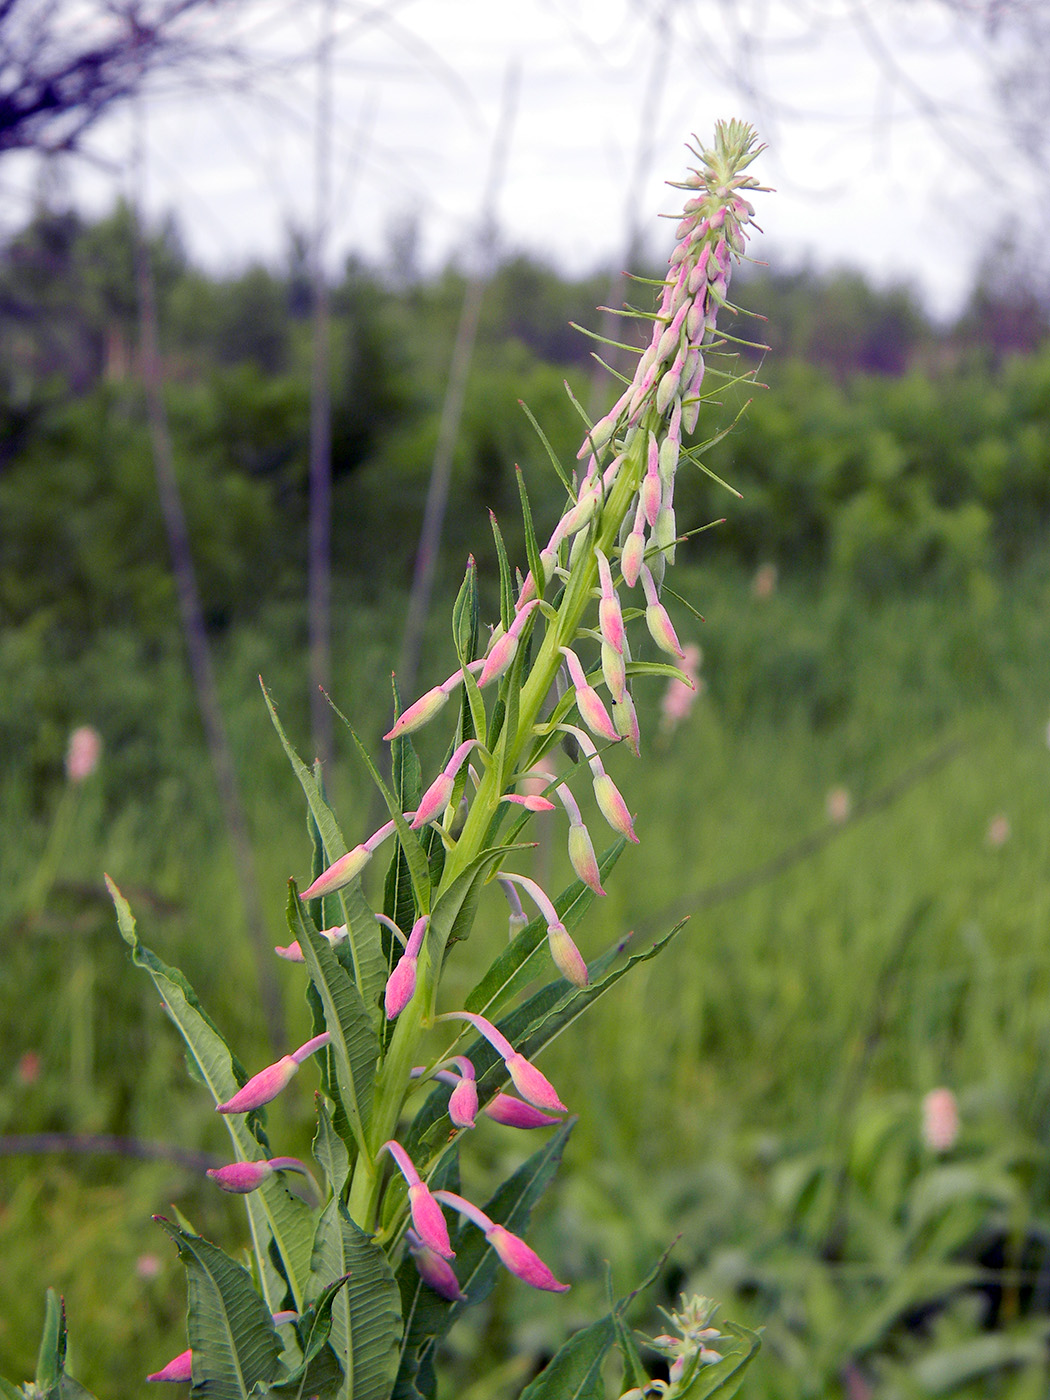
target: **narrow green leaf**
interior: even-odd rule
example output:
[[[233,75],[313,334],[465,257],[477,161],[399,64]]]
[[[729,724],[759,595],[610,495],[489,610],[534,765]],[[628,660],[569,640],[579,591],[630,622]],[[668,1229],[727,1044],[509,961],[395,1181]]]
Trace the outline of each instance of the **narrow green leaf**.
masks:
[[[131,949],[132,962],[150,975],[167,1012],[184,1039],[191,1060],[216,1103],[227,1101],[249,1078],[181,972],[167,966],[139,941],[130,907],[110,878],[105,878],[115,905],[120,933]],[[282,1308],[286,1283],[269,1263],[269,1243],[272,1238],[280,1255],[297,1310],[301,1307],[305,1282],[309,1274],[313,1222],[309,1206],[289,1192],[278,1174],[266,1181],[260,1189],[244,1197],[256,1256],[263,1271],[263,1285],[267,1303],[274,1312]],[[272,1156],[255,1115],[222,1115],[239,1160],[254,1161]]]
[[[300,1364],[291,1372],[281,1377],[268,1394],[284,1400],[303,1400],[304,1396],[334,1395],[343,1380],[343,1372],[328,1342],[332,1324],[331,1312],[335,1298],[348,1281],[347,1276],[336,1280],[325,1288],[316,1300],[307,1307],[294,1322],[302,1357]]]
[[[399,1292],[386,1255],[372,1237],[360,1229],[335,1198],[325,1208],[318,1223],[314,1254],[314,1283],[318,1292],[336,1278],[349,1275],[349,1282],[333,1301],[329,1342],[345,1374],[338,1394],[345,1400],[387,1400],[396,1374],[402,1330]]]
[[[45,1300],[45,1316],[36,1368],[36,1385],[43,1393],[56,1386],[63,1373],[66,1350],[66,1327],[64,1302],[53,1288],[47,1288]]]
[[[542,598],[545,584],[544,572],[530,504],[521,467],[516,464],[515,469],[522,509],[527,560],[534,584],[537,596]]]
[[[536,432],[559,478],[574,501],[575,495],[572,487],[569,473],[564,469],[550,442],[532,411],[523,401],[519,400],[519,404]]]
[[[380,1049],[372,1021],[353,981],[339,962],[330,944],[318,932],[303,910],[294,883],[290,882],[288,920],[290,929],[299,942],[314,986],[322,1000],[326,1027],[330,1034],[340,1101],[359,1149],[367,1155],[366,1131],[371,1115],[373,1083]]]
[[[375,1008],[386,977],[386,967],[383,959],[378,925],[364,898],[360,882],[356,880],[337,897],[348,932],[359,991],[369,1008]],[[274,702],[260,678],[264,699],[278,736],[306,797],[309,809],[323,846],[328,866],[347,852],[348,847],[334,815],[324,798],[319,782],[291,745],[279,720]]]
[[[514,615],[514,580],[502,534],[495,513],[489,510],[490,522],[494,538],[500,575],[500,618],[505,633],[510,628]]]
[[[187,1270],[188,1308],[188,1335],[193,1357],[194,1390],[212,1400],[247,1400],[257,1386],[267,1386],[278,1372],[281,1344],[268,1306],[254,1289],[249,1273],[207,1240],[188,1233],[162,1217],[153,1217],[174,1240]]]
[[[464,731],[464,739],[475,735],[483,738],[487,732],[487,720],[484,701],[474,676],[471,672],[464,670],[464,680],[463,684],[465,701],[469,710],[474,733],[468,736]]]
[[[691,685],[690,678],[680,669],[669,663],[631,661],[626,664],[626,671],[629,676],[656,676],[680,680]]]
[[[605,1400],[606,1392],[602,1376],[602,1364],[616,1337],[615,1325],[612,1316],[607,1316],[578,1332],[563,1345],[538,1377],[521,1392],[520,1400]]]
[[[317,1105],[318,1119],[317,1131],[313,1143],[313,1155],[323,1169],[333,1196],[340,1199],[344,1188],[351,1165],[347,1146],[335,1130],[327,1105],[319,1096]]]
[[[371,777],[382,795],[395,826],[396,831],[407,860],[418,907],[421,912],[430,912],[430,885],[427,859],[416,833],[411,830],[395,797],[381,777],[367,749],[345,715],[329,698],[329,703],[337,716],[348,729]]]
[[[452,631],[455,648],[461,665],[465,666],[475,659],[477,654],[480,623],[480,613],[476,563],[474,557],[470,554],[464,579],[452,609]]]
[[[399,812],[415,811],[419,804],[423,788],[421,767],[410,736],[400,736],[391,741],[390,749],[391,771],[391,787]],[[404,848],[399,844],[395,846],[387,872],[384,891],[384,913],[407,933],[415,922],[416,906],[410,869]],[[400,697],[395,678],[393,683],[395,715],[401,712]]]

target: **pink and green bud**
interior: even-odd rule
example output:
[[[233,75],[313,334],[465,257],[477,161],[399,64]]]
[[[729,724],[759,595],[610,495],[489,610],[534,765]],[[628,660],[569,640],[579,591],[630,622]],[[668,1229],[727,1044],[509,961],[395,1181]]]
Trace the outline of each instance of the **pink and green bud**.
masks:
[[[660,509],[653,530],[652,542],[665,556],[668,563],[674,563],[677,538],[675,512],[670,505],[665,504]]]
[[[474,1066],[466,1056],[456,1056],[449,1062],[457,1066],[460,1073],[456,1074],[443,1070],[438,1071],[436,1077],[452,1085],[448,1108],[450,1120],[459,1128],[474,1128],[478,1110],[478,1097]]]
[[[623,700],[612,705],[613,724],[619,734],[627,743],[636,758],[640,756],[640,730],[635,707],[630,692],[625,689]]]
[[[229,1114],[253,1111],[272,1101],[287,1085],[298,1071],[302,1061],[322,1046],[330,1042],[330,1033],[322,1032],[288,1055],[256,1074],[226,1102],[216,1106],[216,1112]]]
[[[298,1159],[284,1157],[252,1162],[242,1161],[232,1163],[220,1168],[207,1170],[206,1175],[225,1191],[236,1194],[247,1194],[256,1190],[278,1171],[285,1170],[293,1171],[309,1176],[309,1169]]]
[[[192,1349],[187,1349],[167,1363],[160,1371],[147,1375],[146,1380],[150,1382],[192,1382]]]
[[[517,652],[521,633],[533,610],[538,605],[538,600],[534,599],[521,607],[518,611],[508,631],[499,637],[492,643],[477,682],[481,689],[502,675],[511,665]]]
[[[406,1232],[406,1242],[418,1272],[425,1283],[436,1292],[450,1302],[463,1301],[467,1298],[462,1291],[451,1265],[433,1249],[424,1243],[417,1233],[410,1228]]]
[[[646,624],[655,643],[664,651],[681,659],[685,656],[666,610],[660,601],[655,582],[650,571],[643,566],[641,575],[647,603],[646,612]]]
[[[576,704],[582,718],[592,733],[611,742],[617,742],[620,736],[616,732],[611,719],[603,703],[594,688],[589,685],[586,675],[575,653],[569,647],[560,647],[566,659],[571,681],[574,688]]]
[[[552,959],[564,978],[580,989],[586,987],[589,979],[587,965],[572,937],[562,923],[558,922],[548,926],[548,942]],[[570,832],[570,852],[572,848],[572,832]]]
[[[544,1113],[525,1101],[505,1093],[498,1093],[482,1111],[498,1123],[520,1129],[527,1130],[559,1124],[561,1119]]]
[[[302,964],[305,960],[299,941],[296,940],[286,947],[276,946],[275,951],[277,955],[291,962]],[[347,925],[343,925],[325,929],[319,930],[320,936],[326,938],[333,947],[348,937]]]
[[[391,973],[386,985],[384,999],[385,1012],[388,1019],[393,1019],[401,1013],[411,1000],[415,992],[418,957],[429,921],[429,915],[423,915],[415,922],[404,952]]]
[[[638,840],[633,827],[633,821],[622,796],[607,773],[601,771],[593,776],[593,788],[598,806],[609,825],[615,830],[636,844]]]
[[[616,650],[622,653],[624,645],[624,626],[619,601],[614,587],[609,563],[604,553],[596,548],[594,552],[598,563],[601,588],[601,597],[599,603],[599,626],[603,640]]]
[[[518,794],[512,793],[503,795],[499,800],[522,806],[527,810],[534,812],[547,812],[555,809],[555,804],[548,799],[538,794]]]
[[[600,897],[606,893],[601,885],[599,866],[590,837],[581,815],[580,810],[567,784],[560,784],[556,790],[570,821],[568,841],[568,850],[570,861],[577,876]]]
[[[452,797],[456,776],[468,753],[480,744],[477,739],[471,739],[459,745],[445,767],[420,800],[420,804],[410,824],[412,830],[418,830],[443,814]]]
[[[450,692],[437,685],[427,692],[406,709],[397,719],[391,729],[383,737],[387,742],[412,732],[423,726],[439,712],[447,702]]]
[[[520,1094],[536,1107],[546,1111],[567,1112],[550,1082],[524,1056],[517,1052],[497,1028],[484,1017],[469,1012],[448,1012],[438,1016],[436,1020],[466,1020],[489,1042],[501,1057],[512,1081]],[[521,884],[524,877],[502,874],[499,878],[512,879]]]
[[[395,831],[395,823],[391,820],[378,829],[367,841],[357,846],[338,859],[305,890],[301,892],[300,898],[305,901],[329,895],[349,885],[362,871],[379,845]]]
[[[478,1208],[457,1194],[440,1190],[436,1195],[442,1202],[466,1216],[479,1228],[506,1268],[516,1276],[535,1288],[559,1292],[567,1291],[569,1286],[558,1281],[547,1266],[529,1246],[503,1226],[494,1222]]]
[[[400,1144],[391,1139],[384,1143],[379,1150],[380,1154],[385,1150],[389,1152],[408,1184],[409,1207],[414,1228],[422,1242],[446,1259],[454,1257],[445,1220],[437,1200],[419,1176],[410,1158]]]
[[[614,701],[618,703],[622,702],[626,687],[626,664],[622,649],[616,649],[603,639],[601,645],[601,663],[604,680]]]
[[[625,583],[632,588],[636,585],[640,569],[645,553],[645,536],[644,532],[645,514],[640,501],[632,530],[624,543],[621,555],[621,570]]]

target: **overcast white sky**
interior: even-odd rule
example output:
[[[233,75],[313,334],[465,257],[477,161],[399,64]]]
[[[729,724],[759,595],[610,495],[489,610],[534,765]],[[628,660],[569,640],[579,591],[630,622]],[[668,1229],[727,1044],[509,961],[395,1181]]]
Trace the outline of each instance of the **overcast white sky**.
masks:
[[[519,84],[495,208],[502,244],[546,254],[574,272],[622,260],[630,221],[637,219],[654,253],[668,246],[669,229],[655,220],[679,198],[661,182],[684,175],[689,134],[707,138],[718,116],[748,117],[770,145],[758,171],[779,193],[762,198],[760,256],[783,267],[803,260],[859,265],[881,280],[912,279],[939,313],[954,310],[999,216],[981,184],[994,169],[999,189],[1019,199],[1033,179],[1011,148],[988,87],[990,42],[933,0],[389,0],[382,8],[333,0],[336,10],[330,259],[335,267],[351,247],[380,257],[392,225],[418,219],[425,263],[469,247],[478,225],[493,142],[511,70]],[[149,206],[176,209],[190,250],[215,267],[280,256],[289,220],[306,227],[313,217],[313,149],[316,68],[311,63],[326,0],[251,0],[239,33],[279,65],[241,94],[218,90],[153,98],[148,117]],[[70,177],[80,198],[97,210],[110,204],[122,177],[80,167]],[[127,112],[98,131],[93,145],[120,165],[131,144]],[[229,14],[217,5],[211,22],[218,38]]]

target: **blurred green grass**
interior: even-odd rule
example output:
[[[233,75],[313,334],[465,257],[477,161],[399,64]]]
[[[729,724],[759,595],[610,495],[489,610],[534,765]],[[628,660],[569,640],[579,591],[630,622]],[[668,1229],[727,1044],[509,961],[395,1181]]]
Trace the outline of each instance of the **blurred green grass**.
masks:
[[[640,945],[695,909],[678,941],[554,1046],[543,1064],[581,1120],[535,1240],[575,1283],[564,1306],[504,1285],[471,1335],[489,1364],[539,1355],[601,1308],[606,1260],[620,1289],[630,1288],[679,1233],[670,1280],[713,1293],[742,1321],[767,1325],[767,1350],[745,1392],[762,1398],[850,1394],[851,1367],[878,1395],[1026,1393],[1040,1373],[1039,1344],[1014,1329],[1015,1354],[947,1391],[929,1358],[979,1336],[947,1268],[987,1229],[1046,1229],[1050,1184],[1045,1148],[1050,1102],[1050,955],[1047,951],[1050,654],[1044,643],[1050,579],[1036,560],[1009,576],[981,576],[967,589],[872,597],[790,576],[764,599],[738,568],[680,571],[674,586],[706,615],[702,627],[678,609],[679,635],[702,644],[704,691],[676,733],[659,741],[659,683],[638,684],[644,757],[613,754],[611,769],[637,819],[641,845],[626,852],[581,933],[588,956],[633,929]],[[116,630],[57,675],[43,639],[18,638],[24,691],[4,704],[29,710],[34,687],[65,685],[107,742],[101,772],[84,787],[61,876],[40,916],[27,920],[20,905],[59,796],[63,734],[42,735],[7,763],[0,784],[0,847],[4,854],[0,1035],[9,1052],[0,1091],[0,1132],[110,1132],[223,1152],[221,1127],[185,1073],[179,1049],[147,984],[130,968],[99,889],[105,868],[132,899],[145,942],[185,972],[249,1066],[268,1059],[229,856],[175,640],[144,649]],[[0,1156],[0,1374],[30,1375],[46,1284],[64,1292],[73,1333],[74,1373],[103,1397],[133,1393],[147,1371],[181,1349],[182,1277],[148,1217],[172,1202],[229,1246],[244,1236],[240,1213],[184,1168],[97,1158]],[[290,611],[267,611],[223,638],[219,669],[273,943],[281,942],[286,877],[308,869],[308,842],[298,789],[267,719],[255,678],[262,671],[300,751],[309,751],[302,641]],[[919,1143],[920,1098],[941,1083],[958,1092],[962,1111],[961,1158],[974,1173],[956,1251],[905,1228],[913,1195],[937,1167]],[[367,736],[382,732],[401,601],[365,605],[341,599],[333,696]],[[447,995],[466,991],[505,935],[505,914],[494,894],[471,941],[456,950]],[[926,1295],[954,1297],[925,1335],[897,1325],[889,1287],[926,1269]],[[345,744],[329,789],[347,835],[364,830],[371,797]],[[309,1151],[311,1091],[306,1083],[271,1115],[281,1152]],[[487,1124],[464,1156],[480,1187],[524,1147]],[[539,821],[534,862],[554,888],[568,869],[562,842]],[[478,1378],[478,1357],[453,1342],[447,1394]],[[286,969],[289,1037],[308,1025],[299,979]],[[426,652],[438,680],[451,652],[439,621]],[[833,788],[848,792],[853,815],[835,825],[826,806]],[[441,736],[421,733],[425,772]],[[997,845],[989,824],[1001,814],[1009,832]]]

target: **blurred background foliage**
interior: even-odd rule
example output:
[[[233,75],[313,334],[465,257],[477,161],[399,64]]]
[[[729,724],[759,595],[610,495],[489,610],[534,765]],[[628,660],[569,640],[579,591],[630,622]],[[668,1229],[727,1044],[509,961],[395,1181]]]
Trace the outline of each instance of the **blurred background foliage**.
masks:
[[[702,625],[671,600],[680,636],[703,647],[701,694],[676,724],[662,712],[659,689],[639,687],[644,760],[610,756],[642,833],[583,930],[588,955],[633,929],[639,942],[694,914],[678,945],[553,1049],[548,1069],[582,1117],[535,1243],[575,1285],[563,1304],[504,1282],[445,1357],[446,1394],[510,1398],[565,1334],[601,1308],[605,1260],[622,1292],[681,1236],[640,1325],[661,1330],[651,1306],[695,1287],[766,1336],[746,1393],[762,1400],[1045,1396],[1050,1325],[1050,919],[1047,719],[1050,715],[1050,344],[1046,309],[1022,287],[979,285],[954,325],[933,324],[909,289],[804,269],[742,277],[738,299],[765,318],[725,327],[769,342],[760,391],[734,432],[705,456],[742,500],[700,475],[680,478],[680,530],[727,518],[683,547],[672,586],[706,616]],[[127,965],[100,879],[107,869],[131,898],[145,942],[182,967],[249,1066],[268,1057],[256,1003],[256,975],[183,650],[138,374],[132,221],[121,205],[99,222],[45,207],[0,250],[0,1042],[0,1134],[93,1133],[223,1153],[223,1138],[148,987]],[[308,838],[295,786],[258,695],[261,671],[299,748],[309,747],[305,600],[311,300],[303,238],[291,232],[286,263],[219,276],[190,265],[170,220],[151,235],[175,460],[273,942],[282,942],[284,880],[308,869]],[[420,276],[406,243],[382,267],[350,262],[331,290],[336,700],[366,735],[381,734],[465,277],[457,266]],[[244,1231],[239,1207],[203,1185],[199,1166],[110,1154],[0,1156],[0,1373],[29,1375],[47,1283],[66,1293],[76,1375],[103,1396],[136,1394],[143,1375],[182,1347],[182,1277],[147,1217],[170,1202],[229,1245]],[[440,579],[419,689],[448,673],[447,601],[472,551],[495,614],[495,562],[485,511],[495,510],[514,558],[523,558],[514,469],[521,464],[540,529],[554,525],[564,494],[518,402],[529,405],[564,462],[573,461],[581,428],[562,381],[589,402],[591,345],[567,323],[596,326],[609,278],[570,280],[529,257],[506,254],[489,279],[456,452]],[[365,829],[370,798],[365,775],[344,745],[328,781],[345,830]],[[486,1123],[471,1143],[469,1195],[526,1152],[513,1135]],[[281,1152],[308,1152],[312,1103],[307,1085],[270,1111]],[[923,1142],[920,1103],[939,1085],[956,1093],[961,1127],[950,1147]],[[70,730],[96,726],[105,745],[99,772],[72,790],[62,767]],[[555,888],[567,871],[562,842],[539,827],[533,870]],[[295,968],[282,972],[289,1037],[308,1023]],[[506,925],[494,897],[476,936],[497,947]],[[471,986],[471,947],[457,949],[449,995]],[[53,879],[41,880],[60,817],[65,835]],[[421,733],[423,765],[435,763],[439,736]],[[720,422],[742,406],[729,390]]]

